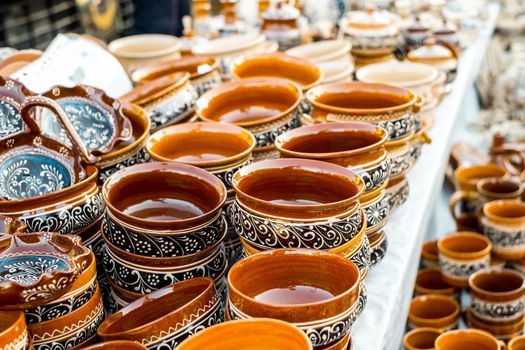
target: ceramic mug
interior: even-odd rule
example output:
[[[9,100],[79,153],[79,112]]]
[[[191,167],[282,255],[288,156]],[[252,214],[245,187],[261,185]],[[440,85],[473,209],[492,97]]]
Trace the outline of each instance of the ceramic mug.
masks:
[[[458,302],[453,297],[441,295],[422,295],[414,298],[411,302],[408,317],[408,328],[413,329],[423,327],[431,327],[445,330],[449,330],[457,327],[459,316],[461,310]]]
[[[469,327],[487,331],[498,339],[505,341],[505,342],[514,337],[522,335],[523,333],[525,322],[525,315],[523,315],[514,320],[506,321],[490,321],[486,320],[476,317],[471,309],[467,307],[466,312],[466,322]]]
[[[437,240],[431,240],[424,243],[422,247],[421,254],[421,260],[420,265],[424,268],[439,268],[439,257],[438,244]]]
[[[414,329],[406,333],[403,339],[403,345],[406,350],[435,350],[434,344],[435,340],[443,333],[443,330],[435,328],[427,327],[423,327]]]
[[[486,237],[480,234],[472,232],[457,232],[446,236],[438,241],[439,259],[440,268],[444,281],[452,286],[463,287],[468,287],[468,279],[473,273],[490,266],[490,254],[492,247],[490,240]]]
[[[443,333],[435,340],[435,350],[463,350],[467,349],[500,350],[506,349],[505,344],[497,339],[489,333],[485,331],[474,329],[463,329]]]
[[[459,295],[460,289],[456,287],[450,285],[444,281],[439,268],[427,268],[420,270],[417,274],[415,286],[415,295],[421,295],[436,294],[449,296],[456,297]]]
[[[509,341],[509,342],[507,346],[508,350],[525,350],[525,336],[518,336],[513,338]]]
[[[469,285],[471,292],[471,312],[478,318],[489,321],[511,321],[524,316],[524,303],[525,289],[523,288],[524,278],[520,273],[507,269],[502,270],[480,270],[469,277]]]
[[[525,257],[525,203],[513,200],[499,200],[486,203],[483,207],[483,214],[481,218],[481,224],[484,234],[492,241],[493,247],[493,253],[496,257],[508,260],[517,260]]]

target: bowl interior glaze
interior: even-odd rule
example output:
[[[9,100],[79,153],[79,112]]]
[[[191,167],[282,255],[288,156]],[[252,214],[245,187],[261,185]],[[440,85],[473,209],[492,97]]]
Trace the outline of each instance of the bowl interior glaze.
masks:
[[[405,335],[404,340],[405,347],[409,350],[430,350],[434,349],[434,343],[437,338],[442,332],[442,331],[436,328],[421,328],[415,329],[409,332]]]
[[[495,350],[500,349],[500,345],[495,337],[484,331],[472,329],[467,329],[463,330],[457,330],[444,333],[437,338],[435,342],[435,346],[437,350],[456,350],[465,349],[488,350]]]
[[[427,320],[432,319],[439,319],[451,316],[459,313],[459,305],[452,297],[431,295],[417,297],[412,300],[410,307],[410,315],[418,318]]]
[[[495,271],[482,271],[475,274],[471,277],[471,287],[473,286],[478,289],[491,294],[503,294],[511,292],[517,292],[522,290],[524,279],[521,274],[511,271],[504,270],[500,271],[493,270]]]
[[[177,72],[187,72],[190,74],[190,78],[194,78],[208,73],[217,67],[218,63],[216,59],[212,57],[194,56],[186,56],[178,60],[157,63],[142,67],[134,71],[131,76],[133,81],[138,82],[148,82],[169,74]]]

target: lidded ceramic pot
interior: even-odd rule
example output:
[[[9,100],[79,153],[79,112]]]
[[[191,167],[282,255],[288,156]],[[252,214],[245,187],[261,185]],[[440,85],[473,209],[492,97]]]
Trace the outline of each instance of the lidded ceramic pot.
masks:
[[[419,63],[429,64],[443,72],[447,75],[446,83],[450,83],[455,79],[458,62],[457,56],[453,51],[446,47],[437,43],[434,39],[428,39],[423,46],[409,52],[407,55],[408,60]]]
[[[270,6],[262,15],[262,33],[270,40],[278,43],[280,52],[301,44],[301,34],[298,28],[298,24],[297,22],[300,16],[300,11],[292,5],[283,0],[280,0],[275,2],[274,6]]]

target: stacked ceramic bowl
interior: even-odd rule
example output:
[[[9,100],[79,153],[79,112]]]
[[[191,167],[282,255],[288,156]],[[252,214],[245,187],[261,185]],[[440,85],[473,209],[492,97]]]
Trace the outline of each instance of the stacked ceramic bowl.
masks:
[[[353,171],[364,180],[365,190],[361,195],[359,200],[367,221],[366,234],[371,246],[371,265],[379,262],[386,253],[387,241],[383,229],[389,218],[390,207],[386,192],[390,171],[390,163],[385,144],[388,138],[387,130],[373,124],[354,122],[342,122],[340,123],[325,123],[301,127],[287,132],[278,137],[276,145],[282,157],[301,158],[324,161],[342,166]]]
[[[365,233],[367,221],[359,200],[365,188],[364,180],[351,171],[338,165],[306,159],[283,158],[257,162],[242,168],[233,176],[232,183],[236,193],[236,199],[229,209],[230,218],[235,230],[240,237],[247,255],[255,254],[261,251],[282,248],[310,248],[322,250],[341,255],[355,263],[359,268],[361,278],[360,282],[361,292],[365,293],[363,283],[368,271],[370,260],[370,244]]]
[[[228,233],[224,242],[230,266],[240,258],[242,253],[242,245],[229,220],[227,209],[235,199],[235,194],[231,184],[231,180],[235,172],[242,167],[252,162],[251,154],[255,144],[255,139],[253,135],[243,128],[229,124],[217,123],[198,122],[175,125],[158,131],[149,138],[146,148],[152,159],[159,161],[174,162],[179,162],[199,167],[217,176],[223,183],[227,190],[227,198],[223,210],[224,217],[228,223]]]
[[[199,168],[185,164],[152,162],[133,166],[117,172],[106,181],[103,188],[103,195],[107,208],[103,223],[103,235],[106,245],[104,265],[114,298],[121,307],[142,296],[180,281],[196,277],[209,277],[215,281],[219,290],[224,293],[226,288],[225,275],[227,264],[225,248],[223,243],[228,228],[221,212],[227,196],[224,184],[215,176]]]
[[[359,297],[360,273],[356,265],[339,255],[308,249],[279,249],[273,251],[256,254],[243,259],[233,266],[228,276],[229,296],[227,307],[227,319],[238,320],[257,318],[272,318],[289,322],[304,332],[312,344],[314,349],[331,349],[340,350],[347,349],[350,339],[350,330],[365,300]]]

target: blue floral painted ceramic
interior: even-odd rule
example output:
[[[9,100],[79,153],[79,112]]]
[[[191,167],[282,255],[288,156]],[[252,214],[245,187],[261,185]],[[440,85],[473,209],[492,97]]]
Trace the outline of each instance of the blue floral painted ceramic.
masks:
[[[24,129],[24,124],[20,112],[20,107],[27,96],[31,96],[32,94],[26,87],[17,81],[6,77],[0,76],[0,140],[4,139],[12,135],[22,132]]]

